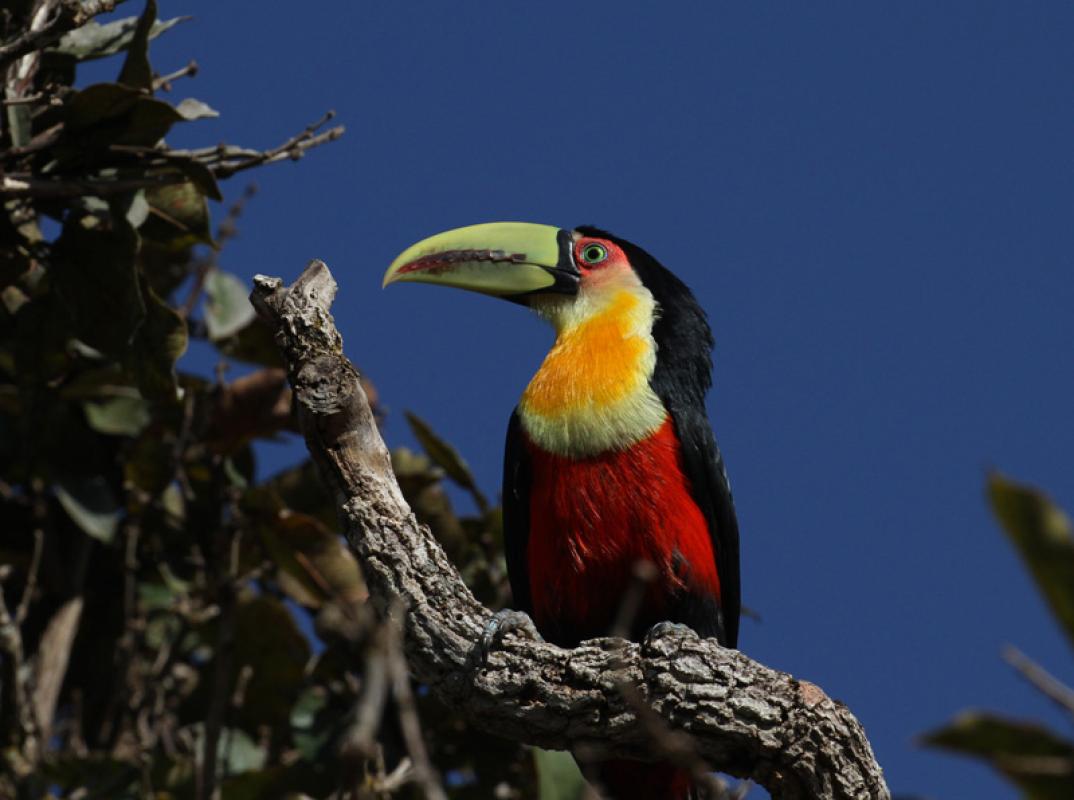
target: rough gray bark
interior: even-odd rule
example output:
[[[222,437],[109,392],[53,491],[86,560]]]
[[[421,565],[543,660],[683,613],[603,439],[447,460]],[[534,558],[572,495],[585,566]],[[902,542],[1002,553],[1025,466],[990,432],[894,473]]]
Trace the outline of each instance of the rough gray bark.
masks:
[[[652,758],[652,727],[639,717],[636,697],[641,696],[672,730],[687,732],[694,739],[697,752],[713,769],[758,782],[781,800],[891,798],[861,725],[845,706],[828,698],[821,689],[691,633],[669,632],[640,645],[617,639],[594,640],[570,651],[511,635],[481,664],[475,644],[492,612],[477,602],[426,527],[419,526],[402,496],[354,366],[342,354],[342,342],[329,311],[337,287],[325,263],[314,260],[291,288],[275,277],[256,276],[252,302],[273,332],[286,360],[308,449],[336,493],[347,538],[364,571],[372,598],[380,614],[402,605],[406,655],[412,672],[446,703],[465,709],[473,722],[491,733],[547,748],[582,749],[593,754]]]

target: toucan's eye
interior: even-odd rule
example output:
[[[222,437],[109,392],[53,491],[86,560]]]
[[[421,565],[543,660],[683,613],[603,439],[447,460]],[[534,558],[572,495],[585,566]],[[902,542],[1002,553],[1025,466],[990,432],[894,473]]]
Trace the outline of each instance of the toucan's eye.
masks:
[[[587,264],[597,264],[607,259],[608,255],[608,251],[604,246],[595,243],[591,243],[582,248],[581,255],[582,260]]]

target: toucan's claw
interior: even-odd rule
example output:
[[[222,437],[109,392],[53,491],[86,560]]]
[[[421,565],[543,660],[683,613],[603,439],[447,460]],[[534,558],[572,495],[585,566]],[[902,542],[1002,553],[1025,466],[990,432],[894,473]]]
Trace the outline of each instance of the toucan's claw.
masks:
[[[480,641],[481,662],[486,663],[492,650],[499,645],[506,634],[513,633],[523,636],[533,641],[542,641],[541,637],[529,615],[523,612],[510,609],[503,609],[493,614],[483,629]]]
[[[652,652],[656,639],[667,636],[692,637],[698,637],[696,631],[684,624],[667,621],[663,621],[652,626],[645,634],[642,641],[642,652],[646,654]]]

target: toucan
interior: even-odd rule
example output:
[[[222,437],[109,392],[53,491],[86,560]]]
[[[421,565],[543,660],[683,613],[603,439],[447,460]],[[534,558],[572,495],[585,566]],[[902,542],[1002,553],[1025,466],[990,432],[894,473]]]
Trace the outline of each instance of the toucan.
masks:
[[[610,633],[621,614],[624,597],[638,586],[639,565],[647,565],[648,578],[623,633],[638,642],[657,624],[681,624],[728,647],[737,647],[740,607],[738,526],[724,463],[707,418],[704,401],[711,382],[713,337],[702,308],[685,284],[641,247],[590,225],[571,229],[529,223],[503,222],[473,225],[435,235],[406,248],[389,267],[383,284],[410,281],[468,289],[528,306],[554,327],[556,340],[511,415],[507,430],[502,494],[505,557],[515,610],[495,618],[514,622],[524,611],[544,639],[566,648]],[[676,800],[693,796],[689,775],[669,765],[607,760],[591,771],[608,796],[619,799]]]

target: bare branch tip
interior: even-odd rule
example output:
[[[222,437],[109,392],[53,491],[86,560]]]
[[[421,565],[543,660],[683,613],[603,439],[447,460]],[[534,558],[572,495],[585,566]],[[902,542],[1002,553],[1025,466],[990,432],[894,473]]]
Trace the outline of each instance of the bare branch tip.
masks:
[[[283,288],[283,282],[281,278],[259,274],[254,276],[253,281],[256,293],[264,295],[272,293]]]

